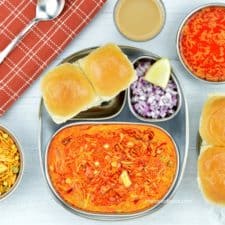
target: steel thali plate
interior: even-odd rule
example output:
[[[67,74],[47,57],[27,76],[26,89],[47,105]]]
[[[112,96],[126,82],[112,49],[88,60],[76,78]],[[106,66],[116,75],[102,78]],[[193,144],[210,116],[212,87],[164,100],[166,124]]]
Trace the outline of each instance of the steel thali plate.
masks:
[[[171,199],[176,191],[182,179],[186,164],[189,144],[189,121],[187,104],[178,79],[174,73],[173,75],[176,80],[180,90],[181,105],[178,113],[174,117],[169,120],[152,122],[142,121],[136,117],[130,110],[126,94],[125,95],[125,100],[119,101],[116,100],[117,106],[114,115],[113,113],[108,116],[104,116],[103,118],[98,118],[90,117],[89,112],[88,115],[89,119],[82,116],[82,120],[85,120],[84,124],[90,123],[90,124],[115,122],[138,123],[149,125],[156,125],[166,130],[173,138],[177,146],[179,154],[179,166],[176,179],[172,188],[163,201],[155,207],[135,213],[123,214],[111,214],[91,213],[70,207],[59,199],[51,189],[50,185],[48,185],[53,195],[59,203],[67,209],[78,215],[79,215],[93,219],[102,220],[121,220],[134,218],[152,213],[159,209]],[[82,124],[79,118],[75,118],[63,124],[59,125],[55,124],[47,113],[42,100],[41,99],[39,114],[39,153],[41,166],[43,174],[48,184],[50,183],[46,174],[45,162],[46,148],[54,133],[64,126],[67,126],[71,124]],[[133,61],[142,56],[148,56],[157,59],[160,57],[148,51],[128,46],[120,46],[124,53],[128,56],[131,61]],[[62,61],[64,62],[73,62],[89,54],[94,48],[90,48],[76,53]]]

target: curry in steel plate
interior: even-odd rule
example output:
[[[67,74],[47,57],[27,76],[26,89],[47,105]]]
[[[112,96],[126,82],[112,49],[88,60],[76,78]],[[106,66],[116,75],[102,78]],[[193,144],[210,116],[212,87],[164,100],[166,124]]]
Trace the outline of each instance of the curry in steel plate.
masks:
[[[76,125],[67,127],[59,131],[53,138],[49,146],[47,156],[47,167],[49,176],[53,187],[62,199],[74,207],[88,211],[106,213],[123,213],[134,212],[149,208],[160,202],[170,189],[176,176],[178,164],[178,156],[175,144],[170,136],[164,131],[158,127],[146,125],[118,124],[90,125]]]

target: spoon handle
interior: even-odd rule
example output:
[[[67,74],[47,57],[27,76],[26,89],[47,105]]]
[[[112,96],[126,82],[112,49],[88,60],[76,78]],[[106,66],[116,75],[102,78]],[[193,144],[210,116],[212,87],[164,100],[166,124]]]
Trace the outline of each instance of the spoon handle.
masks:
[[[17,44],[30,29],[30,28],[38,22],[39,21],[35,18],[15,37],[7,47],[0,52],[0,64],[1,64],[11,51],[14,49]]]

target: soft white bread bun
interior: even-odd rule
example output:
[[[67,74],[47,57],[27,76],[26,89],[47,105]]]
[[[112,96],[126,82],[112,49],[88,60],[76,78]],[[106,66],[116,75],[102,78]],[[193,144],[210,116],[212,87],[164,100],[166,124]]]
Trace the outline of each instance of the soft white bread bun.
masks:
[[[201,152],[198,161],[198,183],[201,190],[206,200],[212,203],[225,206],[225,147],[209,146],[204,146],[201,148]]]
[[[128,58],[121,50],[117,45],[113,44],[106,44],[106,45],[97,49],[93,51],[87,56],[78,61],[79,64],[84,73],[92,84],[96,92],[100,97],[102,101],[107,101],[113,98],[119,93],[124,90],[128,88],[130,84],[136,80],[136,73],[131,62],[130,62]]]
[[[92,107],[96,105],[98,98],[92,86],[86,77],[78,66],[73,64],[66,63],[60,65],[56,67],[52,70],[47,73],[42,80],[41,85],[41,90],[43,97],[45,105],[49,113],[52,118],[56,123],[60,123],[64,122],[78,114],[80,112]]]
[[[217,94],[219,95],[210,95],[209,99],[206,102],[203,108],[202,115],[201,113],[200,126],[199,131],[202,138],[208,145],[225,146],[225,95]]]

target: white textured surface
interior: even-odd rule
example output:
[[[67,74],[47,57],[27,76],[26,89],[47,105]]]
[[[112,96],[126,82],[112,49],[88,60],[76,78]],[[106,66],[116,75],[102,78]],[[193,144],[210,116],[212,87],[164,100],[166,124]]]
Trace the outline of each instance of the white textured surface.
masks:
[[[117,31],[113,23],[113,8],[116,0],[109,0],[103,9],[90,25],[70,44],[64,52],[50,67],[56,65],[60,60],[68,55],[84,48],[102,44],[106,42],[115,42],[119,44],[131,45],[149,50],[159,55],[169,57],[172,61],[174,69],[181,83],[188,101],[190,117],[190,149],[186,169],[183,180],[172,202],[156,213],[151,215],[140,218],[134,220],[119,222],[122,225],[134,224],[175,225],[225,225],[225,209],[212,206],[204,201],[198,188],[196,178],[196,164],[197,160],[196,137],[202,104],[210,92],[225,92],[225,85],[216,85],[218,86],[203,84],[190,77],[181,65],[177,58],[175,46],[176,33],[179,25],[186,13],[199,5],[216,1],[204,0],[164,0],[167,12],[167,17],[166,24],[162,32],[153,40],[143,43],[137,43],[129,41],[122,37]],[[65,210],[54,201],[48,190],[40,170],[37,147],[38,107],[40,95],[39,88],[39,79],[34,84],[8,112],[4,117],[0,118],[0,123],[5,125],[15,132],[22,144],[25,156],[25,172],[21,184],[12,196],[0,203],[0,225],[26,225],[30,224],[35,225],[48,225],[53,224],[68,225],[75,224],[84,225],[105,224],[106,222],[99,222],[86,219],[76,216]],[[109,224],[114,222],[107,222]]]

